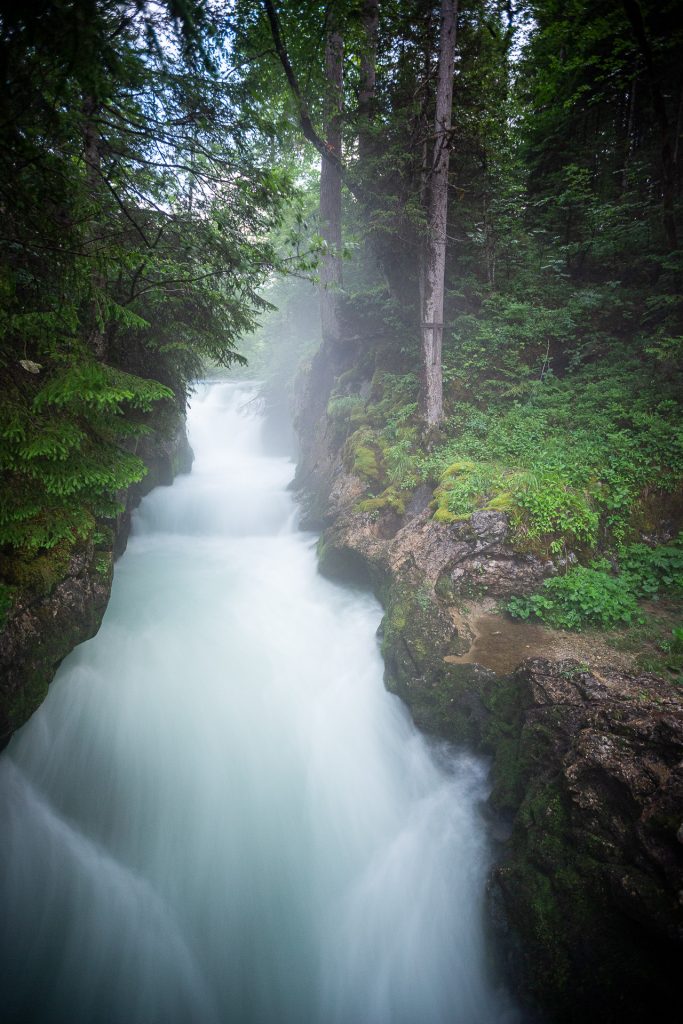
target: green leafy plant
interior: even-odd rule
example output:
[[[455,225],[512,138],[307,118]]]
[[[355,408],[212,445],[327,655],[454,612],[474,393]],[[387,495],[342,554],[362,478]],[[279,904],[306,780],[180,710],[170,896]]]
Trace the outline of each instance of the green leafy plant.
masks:
[[[562,576],[545,581],[540,591],[527,597],[513,597],[505,606],[514,617],[523,618],[535,617],[553,626],[577,630],[590,625],[604,629],[641,620],[637,600],[656,598],[661,592],[676,596],[683,593],[683,545],[680,537],[675,543],[650,547],[641,543],[624,546],[619,557],[620,572],[616,575],[606,557],[594,560],[590,567],[577,566]]]
[[[515,617],[524,619],[535,617],[556,628],[579,630],[589,626],[607,629],[620,624],[629,624],[638,617],[638,607],[636,598],[623,580],[598,570],[579,566],[569,571],[566,575],[546,580],[540,592],[526,597],[513,597],[505,607]]]
[[[683,594],[683,538],[679,537],[675,543],[653,547],[639,543],[626,546],[621,553],[619,559],[620,572],[628,581],[630,587],[637,596],[643,598],[656,598],[660,592]]]
[[[667,668],[671,671],[677,674],[683,674],[683,626],[677,626],[671,632],[671,638],[663,644],[663,649],[665,653],[665,663]]]

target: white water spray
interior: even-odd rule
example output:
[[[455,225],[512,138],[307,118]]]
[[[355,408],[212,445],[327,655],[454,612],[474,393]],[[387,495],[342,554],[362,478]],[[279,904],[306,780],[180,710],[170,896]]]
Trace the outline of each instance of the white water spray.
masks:
[[[402,704],[384,691],[376,634],[381,612],[372,596],[332,584],[317,575],[313,537],[295,530],[290,461],[262,454],[259,416],[243,407],[253,392],[243,385],[202,386],[191,405],[190,428],[196,459],[192,474],[148,495],[135,517],[133,536],[116,572],[112,598],[99,634],[64,661],[43,705],[0,758],[1,1019],[14,1024],[423,1024],[511,1024],[520,1018],[490,977],[483,926],[483,893],[489,855],[476,807],[486,794],[485,769],[477,759],[443,748],[432,748],[414,729]]]

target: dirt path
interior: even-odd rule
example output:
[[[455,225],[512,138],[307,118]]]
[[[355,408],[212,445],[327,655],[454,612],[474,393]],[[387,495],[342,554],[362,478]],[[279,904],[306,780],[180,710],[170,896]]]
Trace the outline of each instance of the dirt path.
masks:
[[[454,610],[454,620],[465,626],[475,635],[470,649],[463,656],[448,656],[445,660],[450,663],[479,664],[500,674],[510,673],[524,658],[544,657],[556,660],[571,658],[596,668],[603,665],[622,670],[634,669],[635,656],[630,653],[616,650],[607,643],[605,634],[592,631],[574,633],[549,628],[540,624],[515,620],[496,611],[496,601],[485,598]]]

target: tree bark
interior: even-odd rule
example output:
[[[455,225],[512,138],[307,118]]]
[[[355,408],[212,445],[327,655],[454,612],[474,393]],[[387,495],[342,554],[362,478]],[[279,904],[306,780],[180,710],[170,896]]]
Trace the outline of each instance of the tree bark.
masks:
[[[93,96],[85,95],[82,106],[83,122],[82,131],[87,193],[92,209],[90,220],[91,227],[88,231],[88,242],[95,234],[94,227],[96,212],[99,205],[101,190],[101,169],[100,134],[95,118],[97,111],[97,104]],[[105,277],[94,261],[90,275],[92,294],[90,313],[91,322],[88,331],[88,345],[97,359],[103,362],[106,357],[106,337],[100,326],[101,318],[97,296],[105,290]],[[96,262],[96,256],[92,255],[91,259]]]
[[[361,21],[364,37],[364,44],[360,59],[360,75],[358,113],[358,130],[359,156],[362,163],[373,155],[373,145],[371,129],[376,90],[376,60],[379,24],[379,0],[363,0],[361,11]]]
[[[448,180],[457,7],[457,0],[442,0],[438,76],[436,102],[434,155],[431,173],[428,218],[428,234],[425,246],[422,280],[422,309],[421,342],[423,380],[422,397],[422,411],[427,430],[437,427],[443,418],[442,352],[447,218],[448,208]]]
[[[316,148],[323,158],[335,159],[327,150],[325,141],[318,134],[315,129],[305,100],[284,43],[278,14],[272,0],[263,0],[269,22],[276,52],[284,71],[292,94],[296,102],[299,121],[304,137]]]
[[[332,15],[328,19],[325,55],[325,75],[327,88],[325,138],[327,152],[322,155],[320,181],[320,229],[325,245],[320,268],[320,307],[323,345],[334,350],[342,343],[338,311],[339,291],[342,284],[342,182],[341,167],[343,88],[343,38]]]
[[[624,151],[624,165],[622,173],[622,191],[626,191],[628,184],[628,175],[631,156],[633,149],[633,139],[635,119],[637,84],[637,76],[634,74],[631,83],[628,100],[628,113]]]

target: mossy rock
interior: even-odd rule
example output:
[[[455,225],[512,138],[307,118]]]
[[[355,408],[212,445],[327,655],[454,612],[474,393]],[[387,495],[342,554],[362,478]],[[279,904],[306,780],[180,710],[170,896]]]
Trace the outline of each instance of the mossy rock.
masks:
[[[343,462],[348,471],[370,483],[376,484],[382,479],[383,475],[381,448],[373,432],[368,427],[361,427],[352,434],[347,440],[343,450]]]
[[[405,493],[398,491],[393,485],[385,489],[379,496],[361,500],[356,507],[357,511],[362,512],[379,512],[387,510],[393,511],[400,516],[405,515]]]
[[[494,681],[494,674],[476,665],[456,664],[445,659],[463,653],[469,646],[469,640],[456,632],[452,618],[429,587],[391,583],[385,596],[386,612],[382,625],[382,647],[385,660],[385,682],[388,689],[402,698],[408,705],[417,724],[428,731],[458,742],[479,743],[486,713],[481,692]]]
[[[354,449],[354,458],[352,468],[353,473],[363,478],[370,480],[378,480],[380,475],[378,463],[378,459],[376,451],[366,446],[360,445]]]
[[[438,522],[445,524],[451,524],[462,520],[462,517],[456,515],[448,510],[448,508],[442,505],[438,505],[434,513],[433,518]]]
[[[41,551],[37,554],[19,551],[0,558],[0,573],[6,583],[30,594],[42,597],[48,596],[67,573],[74,545],[65,540],[51,549]]]

